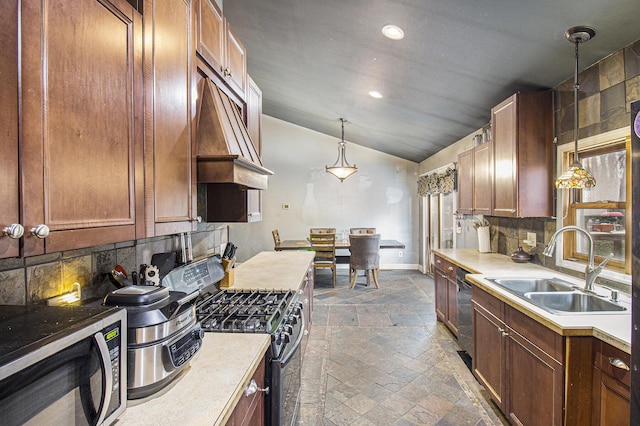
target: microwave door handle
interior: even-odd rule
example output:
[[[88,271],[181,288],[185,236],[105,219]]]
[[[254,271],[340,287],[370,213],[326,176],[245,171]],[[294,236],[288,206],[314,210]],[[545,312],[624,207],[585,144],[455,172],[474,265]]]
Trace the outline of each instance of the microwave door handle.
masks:
[[[98,415],[96,425],[101,425],[105,419],[111,400],[111,392],[113,385],[113,375],[111,361],[108,347],[106,341],[101,331],[94,334],[94,338],[97,344],[99,350],[102,363],[102,369],[104,376],[104,395],[103,395],[100,407],[97,411]]]
[[[285,366],[290,360],[300,346],[303,338],[306,327],[304,316],[304,314],[301,315],[301,325],[300,332],[292,348],[283,358],[280,362],[282,366]]]

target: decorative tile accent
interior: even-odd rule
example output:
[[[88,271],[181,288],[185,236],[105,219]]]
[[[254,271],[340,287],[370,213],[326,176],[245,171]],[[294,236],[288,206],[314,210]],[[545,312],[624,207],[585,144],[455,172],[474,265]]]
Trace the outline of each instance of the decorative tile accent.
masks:
[[[18,305],[22,305],[26,304],[25,291],[25,274],[24,269],[15,269],[8,271],[0,272],[0,304]]]
[[[627,79],[630,79],[640,74],[640,39],[624,49],[625,73]]]
[[[615,85],[624,81],[625,75],[624,52],[621,50],[614,53],[598,63],[599,67],[599,77],[600,91],[603,91]]]

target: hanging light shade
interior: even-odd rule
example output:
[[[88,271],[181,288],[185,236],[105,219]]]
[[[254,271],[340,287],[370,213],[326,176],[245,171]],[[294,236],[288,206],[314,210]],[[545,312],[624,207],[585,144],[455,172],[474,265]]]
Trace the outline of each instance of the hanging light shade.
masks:
[[[341,182],[352,174],[357,172],[357,168],[355,164],[353,166],[348,163],[345,152],[346,150],[346,144],[344,140],[344,122],[347,120],[340,118],[342,126],[342,137],[339,143],[338,148],[338,157],[335,163],[330,167],[326,165],[326,171],[332,174],[338,178]]]
[[[565,34],[568,41],[575,44],[575,70],[573,92],[574,90],[574,160],[566,171],[556,179],[555,184],[556,188],[563,189],[568,189],[592,187],[596,186],[596,180],[582,165],[578,160],[578,145],[579,129],[578,100],[579,84],[578,79],[579,67],[578,69],[579,51],[579,44],[586,42],[595,36],[595,30],[588,27],[579,26],[568,29]]]

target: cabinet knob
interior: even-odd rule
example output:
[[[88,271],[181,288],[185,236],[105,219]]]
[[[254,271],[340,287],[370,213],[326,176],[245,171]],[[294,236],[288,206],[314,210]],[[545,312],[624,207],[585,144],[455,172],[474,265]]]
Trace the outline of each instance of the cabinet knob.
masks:
[[[192,223],[193,222],[201,223],[202,222],[202,218],[201,216],[197,216],[193,218],[191,218]]]
[[[455,269],[451,266],[449,266],[448,269],[449,271],[453,271]]]
[[[4,228],[3,231],[3,235],[5,235],[13,239],[17,239],[21,238],[24,234],[24,227],[20,224],[14,223],[9,226]]]
[[[611,365],[615,367],[623,370],[630,371],[630,369],[628,365],[620,359],[616,357],[609,357],[609,361]]]
[[[244,391],[245,398],[256,393],[257,392],[265,392],[265,394],[269,394],[269,387],[263,388],[259,388],[256,381],[253,378],[247,386]]]
[[[30,233],[34,236],[41,239],[48,237],[50,230],[48,226],[44,224],[40,224],[33,228],[31,228]]]

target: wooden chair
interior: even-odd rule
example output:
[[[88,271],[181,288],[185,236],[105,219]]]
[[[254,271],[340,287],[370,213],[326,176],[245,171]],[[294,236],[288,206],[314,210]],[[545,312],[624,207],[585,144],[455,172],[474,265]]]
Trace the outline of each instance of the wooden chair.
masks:
[[[350,234],[375,234],[376,232],[376,228],[350,228]]]
[[[276,251],[280,251],[280,245],[281,241],[279,235],[279,233],[277,229],[273,229],[272,232],[274,243],[274,250]]]
[[[310,230],[310,234],[335,234],[336,232],[336,228],[311,228]]]
[[[368,287],[370,283],[369,271],[370,271],[377,289],[379,287],[377,276],[379,272],[379,266],[380,258],[379,254],[380,246],[380,234],[350,234],[350,257],[349,278],[351,282],[351,289],[355,286],[358,270],[364,270]]]
[[[316,252],[313,264],[314,268],[314,281],[317,269],[326,268],[330,268],[332,271],[333,286],[336,287],[336,270],[335,247],[335,233],[310,233],[309,240],[312,249]]]

